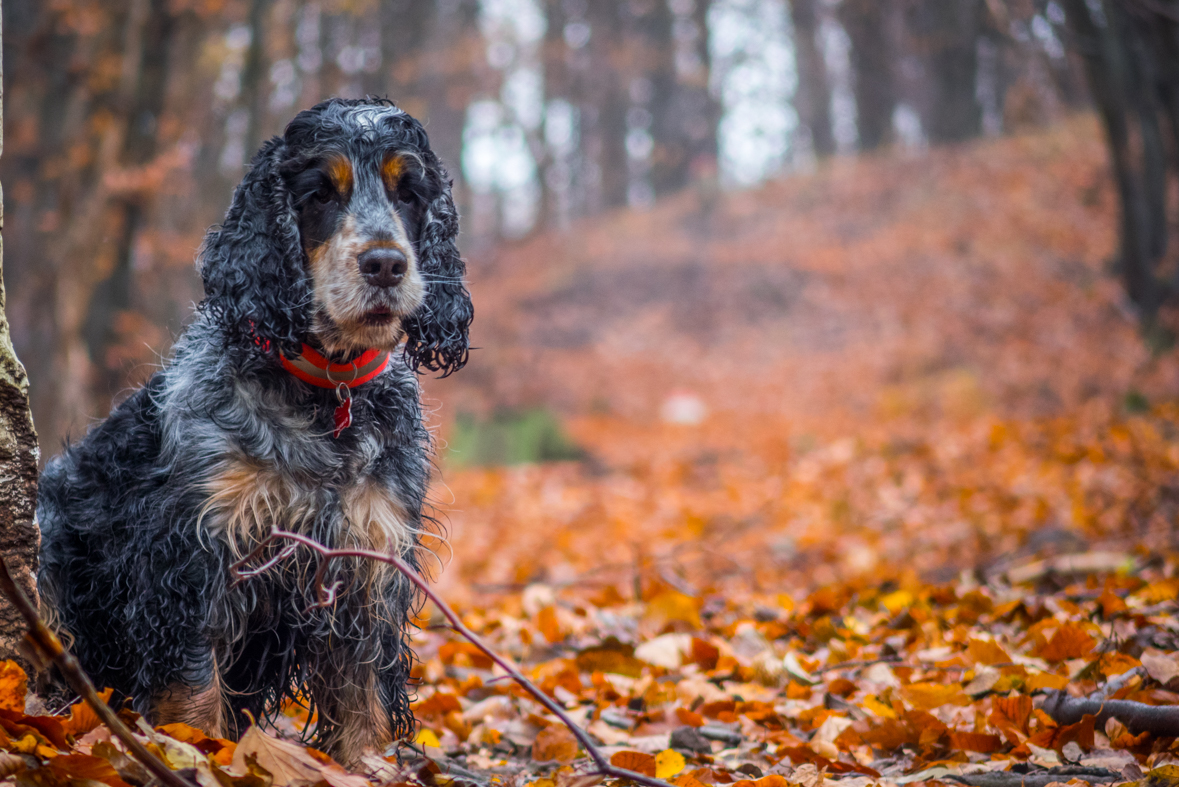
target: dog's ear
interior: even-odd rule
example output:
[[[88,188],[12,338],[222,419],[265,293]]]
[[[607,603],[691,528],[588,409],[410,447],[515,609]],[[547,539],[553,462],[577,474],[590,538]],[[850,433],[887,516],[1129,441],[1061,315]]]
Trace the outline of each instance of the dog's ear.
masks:
[[[437,179],[438,193],[430,202],[424,217],[418,243],[418,258],[426,293],[423,304],[405,322],[407,340],[405,350],[406,362],[416,371],[423,367],[432,371],[441,371],[444,378],[466,364],[469,353],[468,331],[473,318],[473,305],[464,281],[465,265],[457,250],[458,217],[451,191],[450,179],[436,158],[431,164],[429,176]]]
[[[311,302],[311,290],[305,274],[297,221],[291,197],[279,170],[288,146],[277,136],[266,143],[252,161],[251,169],[236,189],[224,222],[208,232],[197,258],[206,296],[201,309],[213,314],[227,334],[228,340],[269,353],[298,354],[308,329],[307,305]]]

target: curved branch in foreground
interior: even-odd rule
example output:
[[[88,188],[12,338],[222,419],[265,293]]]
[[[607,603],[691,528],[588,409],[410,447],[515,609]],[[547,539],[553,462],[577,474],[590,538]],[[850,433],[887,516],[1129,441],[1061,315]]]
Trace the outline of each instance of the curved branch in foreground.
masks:
[[[333,559],[348,557],[367,558],[392,565],[420,590],[439,610],[455,630],[504,670],[518,684],[568,728],[593,761],[596,768],[595,775],[629,780],[647,787],[673,787],[666,781],[614,766],[599,750],[587,733],[575,724],[562,707],[523,675],[515,665],[495,652],[464,624],[457,614],[431,589],[426,581],[410,566],[395,554],[353,549],[330,549],[309,537],[275,529],[251,554],[231,567],[230,571],[240,581],[256,575],[290,553],[287,549],[258,569],[245,570],[246,563],[260,555],[268,544],[281,540],[299,543],[315,551],[322,558],[315,578],[320,604],[327,605],[331,603],[335,589],[324,588],[322,584],[328,562]]]
[[[149,771],[167,787],[194,787],[154,755],[135,738],[131,731],[99,696],[93,684],[74,656],[65,650],[58,638],[41,619],[35,607],[14,580],[5,562],[0,559],[0,591],[17,609],[29,627],[28,640],[55,665],[72,688],[77,691],[108,728]]]
[[[1097,728],[1101,729],[1109,718],[1115,718],[1134,734],[1147,732],[1160,736],[1179,737],[1179,706],[1153,706],[1134,701],[1073,698],[1060,690],[1049,695],[1040,708],[1059,724],[1073,724],[1079,722],[1086,715],[1095,715]]]

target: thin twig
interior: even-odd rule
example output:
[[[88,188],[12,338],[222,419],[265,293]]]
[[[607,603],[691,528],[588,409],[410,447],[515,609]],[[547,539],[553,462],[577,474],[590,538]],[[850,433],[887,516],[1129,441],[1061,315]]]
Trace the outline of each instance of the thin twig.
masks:
[[[180,776],[146,748],[98,694],[92,682],[73,655],[66,651],[58,638],[41,619],[36,609],[19,586],[15,582],[4,561],[0,558],[0,590],[19,611],[29,627],[28,640],[57,666],[62,675],[71,686],[87,703],[109,729],[152,774],[168,787],[195,787]]]
[[[275,529],[250,555],[260,555],[264,546],[278,540],[294,541],[304,545],[316,552],[322,558],[316,574],[317,591],[322,605],[334,597],[335,588],[325,589],[322,584],[328,562],[333,559],[348,557],[367,558],[392,565],[422,592],[432,602],[459,634],[469,641],[500,667],[527,692],[565,725],[592,759],[596,767],[595,775],[624,779],[649,787],[673,787],[666,781],[612,765],[598,749],[586,732],[576,725],[561,706],[536,686],[511,662],[497,654],[463,623],[457,614],[432,590],[424,579],[398,555],[358,549],[331,549],[308,537]],[[232,566],[231,571],[239,580],[244,577],[242,570],[248,557]]]

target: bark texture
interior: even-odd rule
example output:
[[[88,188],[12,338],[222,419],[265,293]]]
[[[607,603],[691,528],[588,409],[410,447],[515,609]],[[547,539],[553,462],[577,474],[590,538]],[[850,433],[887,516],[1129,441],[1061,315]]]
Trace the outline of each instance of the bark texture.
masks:
[[[11,341],[8,321],[4,315],[3,260],[3,238],[0,234],[0,482],[0,553],[14,579],[31,600],[37,601],[36,576],[39,545],[39,531],[34,521],[39,451],[29,406],[28,383],[24,368],[17,357]],[[0,658],[17,659],[31,675],[33,667],[19,653],[18,647],[26,630],[21,613],[10,603],[6,601],[0,603]],[[3,197],[0,191],[0,233],[3,228]],[[0,122],[3,117],[3,98],[0,92]],[[2,132],[0,132],[0,154],[3,148]],[[0,66],[0,85],[3,81],[2,66]]]

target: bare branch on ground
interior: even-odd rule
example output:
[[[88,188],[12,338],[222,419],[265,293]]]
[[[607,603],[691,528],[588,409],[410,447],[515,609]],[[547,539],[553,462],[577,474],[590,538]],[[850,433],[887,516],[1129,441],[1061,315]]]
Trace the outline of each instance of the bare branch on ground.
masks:
[[[1065,692],[1054,692],[1047,697],[1040,708],[1059,724],[1073,724],[1079,722],[1086,715],[1094,715],[1098,729],[1102,728],[1109,718],[1116,718],[1133,734],[1148,732],[1160,736],[1179,737],[1179,706],[1153,706],[1129,700],[1111,700],[1069,697]]]
[[[41,619],[35,607],[14,580],[5,562],[0,559],[0,591],[15,606],[29,627],[27,639],[38,651],[55,665],[68,683],[86,702],[109,729],[146,768],[167,787],[194,787],[147,749],[99,696],[92,682],[73,655],[66,651],[58,638]]]

